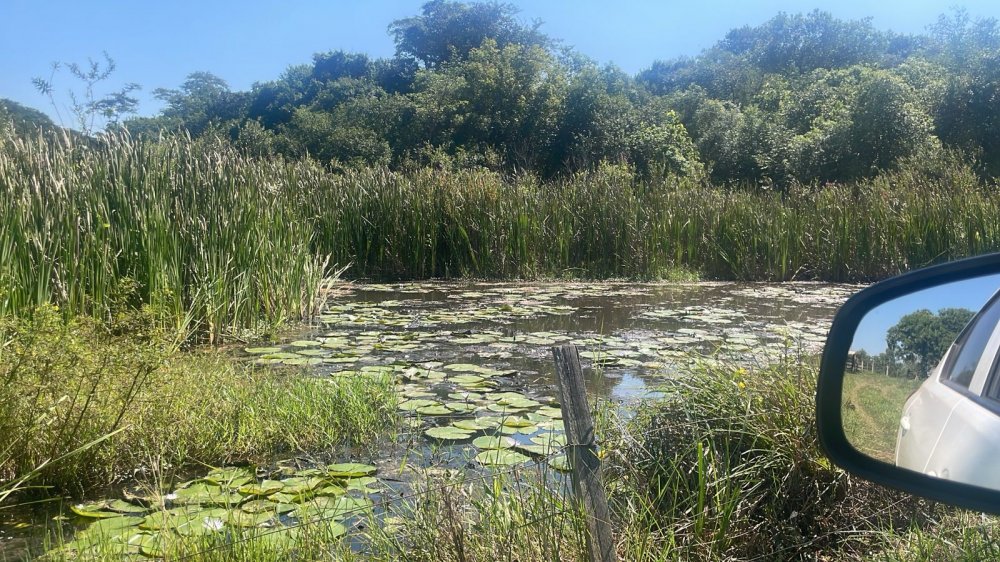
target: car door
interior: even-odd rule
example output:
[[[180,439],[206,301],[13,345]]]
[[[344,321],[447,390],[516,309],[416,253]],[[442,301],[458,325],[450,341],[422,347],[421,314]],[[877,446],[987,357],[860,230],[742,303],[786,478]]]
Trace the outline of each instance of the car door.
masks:
[[[940,433],[931,448],[922,472],[933,476],[965,482],[979,482],[1000,489],[1000,463],[994,451],[1000,450],[1000,401],[989,398],[990,391],[1000,397],[1000,383],[997,379],[997,358],[1000,347],[1000,299],[993,298],[982,310],[954,344],[948,358],[944,361],[938,378],[940,393],[947,393],[947,397],[940,400],[938,411],[934,413],[942,422]],[[944,411],[950,404],[950,411]]]

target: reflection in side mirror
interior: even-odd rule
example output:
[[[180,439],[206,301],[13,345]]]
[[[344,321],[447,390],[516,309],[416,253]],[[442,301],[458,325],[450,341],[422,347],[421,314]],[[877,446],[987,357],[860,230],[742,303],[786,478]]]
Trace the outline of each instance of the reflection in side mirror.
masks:
[[[842,413],[845,436],[858,451],[878,460],[930,476],[1000,490],[1000,373],[997,362],[1000,340],[1000,276],[993,275],[954,282],[909,294],[878,306],[863,317],[855,332],[843,378]]]

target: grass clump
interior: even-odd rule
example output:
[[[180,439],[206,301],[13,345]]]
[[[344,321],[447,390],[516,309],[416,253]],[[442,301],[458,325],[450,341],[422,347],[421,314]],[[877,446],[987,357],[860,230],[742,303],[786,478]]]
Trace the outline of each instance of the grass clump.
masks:
[[[612,434],[613,451],[608,470],[616,519],[622,522],[621,539],[629,560],[803,559],[825,554],[854,559],[876,547],[895,529],[928,524],[926,506],[918,500],[851,477],[831,465],[819,448],[814,423],[815,368],[791,359],[776,365],[749,371],[740,368],[705,366],[672,381],[664,399],[642,406],[637,417]]]
[[[138,329],[149,319],[105,323],[82,315],[66,322],[53,306],[42,306],[27,318],[0,322],[0,442],[0,482],[11,482],[51,460],[110,434],[109,438],[43,470],[32,484],[75,495],[154,467],[160,473],[194,463],[218,464],[266,458],[285,452],[326,450],[332,447],[371,445],[393,425],[396,397],[391,378],[375,376],[352,379],[320,379],[236,363],[216,353],[178,353],[159,331]]]
[[[444,472],[428,477],[418,485],[413,500],[393,506],[385,524],[374,526],[365,536],[365,560],[402,560],[436,562],[586,560],[586,525],[566,483],[557,481],[539,465],[528,465],[512,471],[498,471],[483,478]]]

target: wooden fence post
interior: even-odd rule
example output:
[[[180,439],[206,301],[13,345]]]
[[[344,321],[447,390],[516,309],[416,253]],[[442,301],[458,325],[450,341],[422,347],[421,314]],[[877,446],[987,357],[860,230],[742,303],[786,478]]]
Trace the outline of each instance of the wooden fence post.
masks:
[[[597,456],[593,423],[585,390],[584,379],[577,348],[572,345],[562,345],[552,348],[556,369],[560,403],[567,440],[567,452],[574,490],[584,509],[589,532],[587,545],[592,562],[613,562],[617,560],[607,500],[602,483],[600,460]]]

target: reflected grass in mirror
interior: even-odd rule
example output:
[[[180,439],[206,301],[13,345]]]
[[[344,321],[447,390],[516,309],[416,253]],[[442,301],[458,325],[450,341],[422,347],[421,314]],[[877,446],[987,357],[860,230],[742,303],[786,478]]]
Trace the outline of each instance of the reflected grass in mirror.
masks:
[[[906,400],[919,386],[921,381],[910,378],[893,377],[869,371],[854,373],[846,373],[844,378],[842,410],[844,430],[849,442],[862,453],[888,463],[894,463],[896,443],[900,417]]]

